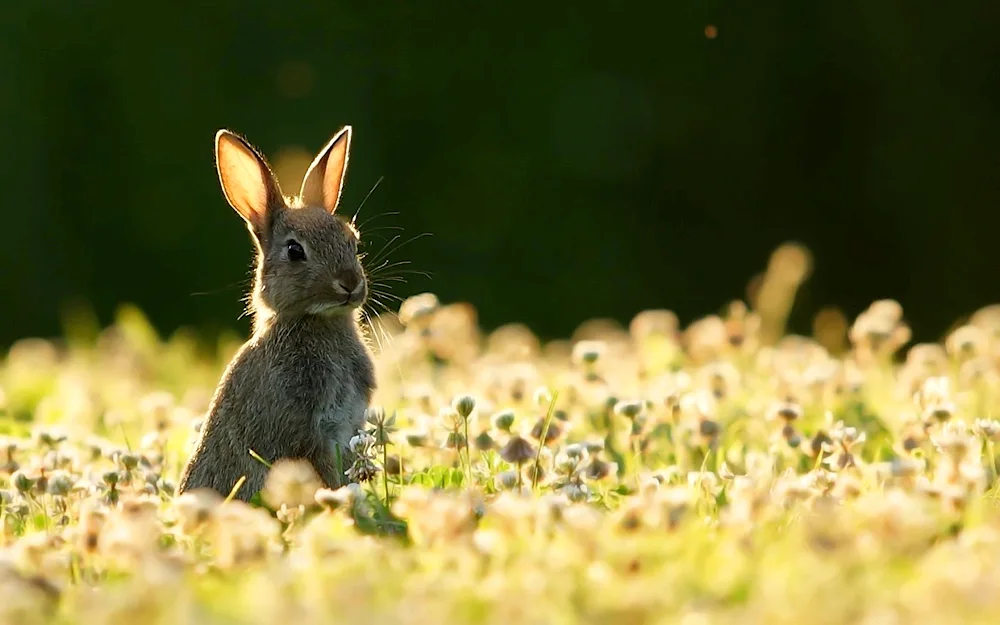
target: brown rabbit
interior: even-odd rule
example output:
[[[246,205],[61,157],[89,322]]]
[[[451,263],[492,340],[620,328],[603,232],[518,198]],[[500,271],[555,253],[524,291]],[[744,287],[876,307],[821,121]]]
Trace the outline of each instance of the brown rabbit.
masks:
[[[359,323],[360,308],[368,295],[367,280],[358,256],[359,233],[348,220],[336,214],[349,156],[352,127],[346,126],[316,156],[305,175],[298,198],[286,199],[265,159],[245,141],[223,129],[216,134],[216,162],[221,185],[228,203],[244,218],[257,249],[256,270],[251,306],[254,317],[253,335],[236,353],[220,380],[193,453],[182,473],[178,492],[207,487],[227,496],[242,476],[247,477],[235,497],[247,501],[263,487],[269,468],[251,455],[251,450],[270,463],[282,458],[307,459],[327,486],[336,488],[347,482],[344,472],[352,463],[349,442],[361,427],[376,384],[373,362]]]

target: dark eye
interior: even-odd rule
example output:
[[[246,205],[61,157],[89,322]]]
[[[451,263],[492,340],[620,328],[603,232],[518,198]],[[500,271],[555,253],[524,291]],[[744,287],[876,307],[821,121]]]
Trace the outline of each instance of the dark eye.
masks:
[[[286,244],[288,259],[291,261],[304,261],[306,258],[304,249],[299,243],[293,240],[289,240]]]

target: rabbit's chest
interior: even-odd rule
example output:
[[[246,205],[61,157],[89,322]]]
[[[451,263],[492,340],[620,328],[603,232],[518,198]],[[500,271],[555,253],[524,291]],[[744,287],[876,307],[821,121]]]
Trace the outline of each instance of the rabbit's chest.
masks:
[[[317,408],[316,418],[327,435],[344,446],[363,424],[365,411],[368,407],[366,394],[362,388],[355,384],[331,384],[322,389]]]

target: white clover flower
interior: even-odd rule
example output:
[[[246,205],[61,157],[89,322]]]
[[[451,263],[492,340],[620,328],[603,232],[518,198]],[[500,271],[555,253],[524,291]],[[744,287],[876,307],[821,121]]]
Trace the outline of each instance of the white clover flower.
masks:
[[[359,430],[359,433],[352,437],[349,442],[349,448],[352,453],[358,454],[362,454],[375,444],[375,439],[373,435],[367,431]]]

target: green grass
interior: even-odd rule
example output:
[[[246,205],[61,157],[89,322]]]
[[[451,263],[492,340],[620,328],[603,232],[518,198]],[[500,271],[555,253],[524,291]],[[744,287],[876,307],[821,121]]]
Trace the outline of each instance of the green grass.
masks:
[[[484,337],[463,307],[443,306],[405,327],[387,322],[378,361],[380,416],[370,421],[372,479],[334,492],[320,488],[310,468],[279,461],[252,506],[221,496],[173,496],[174,486],[218,377],[238,342],[228,337],[213,356],[184,332],[163,340],[132,307],[108,330],[61,345],[33,339],[18,342],[0,364],[0,623],[562,623],[996,623],[1000,618],[1000,526],[994,445],[1000,430],[1000,313],[987,308],[937,346],[908,349],[906,328],[893,304],[881,302],[835,332],[783,339],[783,306],[735,307],[675,332],[675,319],[665,311],[642,313],[628,329],[590,325],[573,341],[543,346],[523,327],[509,326]],[[511,425],[493,418],[507,409],[515,414]]]

